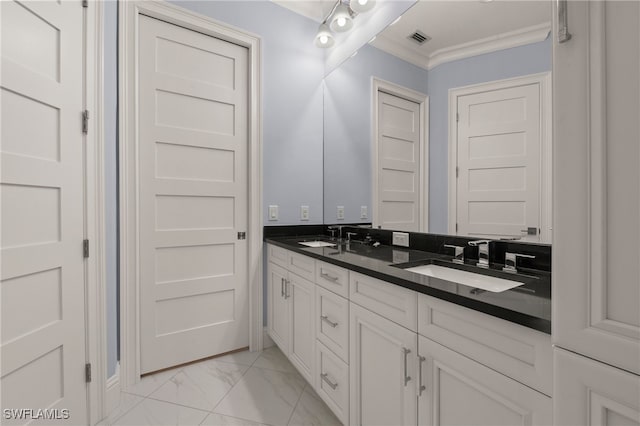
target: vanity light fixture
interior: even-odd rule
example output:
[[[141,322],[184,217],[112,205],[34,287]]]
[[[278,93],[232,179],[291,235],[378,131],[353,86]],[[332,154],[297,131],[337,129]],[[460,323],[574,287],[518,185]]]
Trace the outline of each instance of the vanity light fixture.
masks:
[[[376,0],[337,0],[331,11],[323,21],[319,28],[315,38],[315,43],[317,47],[324,48],[332,47],[335,43],[333,36],[331,31],[338,32],[345,32],[350,30],[354,24],[353,19],[357,14],[369,11],[375,6]]]
[[[350,3],[350,7],[354,12],[359,13],[363,13],[368,11],[372,9],[375,5],[375,0],[351,0]]]
[[[353,26],[353,20],[351,14],[352,13],[348,6],[340,2],[335,10],[332,17],[330,26],[333,31],[338,32],[345,32],[350,30]]]
[[[315,43],[317,47],[324,48],[329,48],[333,46],[335,42],[334,38],[329,29],[329,27],[325,22],[319,26],[318,32],[315,39]]]

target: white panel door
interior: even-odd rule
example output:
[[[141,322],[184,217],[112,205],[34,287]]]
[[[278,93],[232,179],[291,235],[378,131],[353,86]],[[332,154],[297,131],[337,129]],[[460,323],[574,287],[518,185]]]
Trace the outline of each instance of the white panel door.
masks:
[[[466,236],[498,238],[503,237],[520,237],[527,241],[539,241],[540,213],[541,124],[540,102],[541,98],[540,85],[536,83],[466,95],[457,97],[457,159],[456,206],[457,234]],[[528,228],[535,229],[535,235],[527,235]]]
[[[415,425],[417,420],[416,373],[417,334],[360,306],[350,303],[350,425]]]
[[[1,409],[69,409],[66,424],[87,424],[86,387],[84,377],[85,353],[85,292],[83,246],[83,143],[81,116],[83,105],[83,9],[80,1],[51,2],[28,2],[2,1],[1,6],[1,155],[1,308]],[[2,424],[27,424],[31,418],[8,420],[3,412]],[[51,424],[52,420],[40,420],[31,424]]]
[[[558,426],[573,425],[606,426],[640,426],[640,376],[610,366],[556,347],[554,351],[554,424]]]
[[[378,216],[374,217],[375,225],[387,229],[410,231],[420,231],[420,205],[421,201],[420,168],[420,105],[416,103],[387,93],[379,92],[378,99],[378,145],[376,178],[378,182],[377,207]]]
[[[554,194],[553,291],[553,341],[559,346],[640,375],[640,178],[640,3],[620,1],[595,1],[590,2],[568,2],[573,37],[569,42],[554,46],[554,127],[555,139],[562,142],[554,145]]]
[[[248,346],[249,340],[248,304],[247,242],[238,238],[238,232],[245,232],[247,224],[247,147],[248,52],[245,48],[143,15],[140,19],[139,50],[139,170],[141,289],[141,372],[145,373]]]

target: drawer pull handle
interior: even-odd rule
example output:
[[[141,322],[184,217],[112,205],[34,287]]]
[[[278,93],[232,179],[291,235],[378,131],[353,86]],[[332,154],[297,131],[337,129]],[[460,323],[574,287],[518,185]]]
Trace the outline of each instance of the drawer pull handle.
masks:
[[[290,289],[290,280],[286,279],[288,280],[285,280],[285,284],[284,289],[285,289],[284,294],[285,299],[288,299],[290,296],[289,287]]]
[[[423,356],[419,356],[419,373],[418,371],[419,379],[419,398],[422,394],[422,392],[426,390],[426,386],[423,384],[422,379],[423,374],[422,370],[422,366],[423,362],[427,359]]]
[[[284,291],[284,287],[285,283],[284,285],[285,279],[283,278],[281,278],[281,297],[284,297],[285,293]]]
[[[321,277],[334,282],[338,281],[339,277],[335,277],[323,272],[321,272],[320,275]]]
[[[407,366],[408,361],[407,360],[408,354],[410,354],[412,350],[405,348],[403,348],[404,358],[404,383],[405,387],[406,387],[411,378],[407,373],[408,365]]]
[[[332,328],[336,328],[338,325],[338,323],[337,322],[333,322],[330,320],[329,320],[328,316],[322,314],[321,319],[324,321],[329,324]]]
[[[328,374],[326,373],[321,373],[321,377],[323,381],[324,381],[334,390],[338,387],[338,383],[334,383],[328,378]]]

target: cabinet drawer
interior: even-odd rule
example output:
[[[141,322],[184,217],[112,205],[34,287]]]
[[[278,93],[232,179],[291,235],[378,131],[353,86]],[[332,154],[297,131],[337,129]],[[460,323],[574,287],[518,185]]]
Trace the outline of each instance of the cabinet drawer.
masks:
[[[316,392],[320,396],[333,412],[340,421],[345,425],[349,423],[349,369],[346,363],[339,358],[320,342],[317,342],[316,369],[317,374],[316,381]]]
[[[349,293],[349,270],[323,262],[317,261],[316,264],[316,283],[321,286],[343,297],[347,298]]]
[[[288,262],[286,267],[289,271],[294,273],[312,282],[316,281],[315,280],[315,261],[313,258],[295,253],[289,251]]]
[[[352,272],[349,275],[350,283],[349,287],[350,293],[349,297],[351,301],[372,311],[415,332],[417,328],[417,293],[411,290],[364,275]]]
[[[552,349],[550,336],[544,333],[435,298],[420,293],[418,300],[418,333],[462,354],[505,375],[529,386],[547,395],[552,396]]]
[[[268,262],[276,264],[287,269],[288,265],[288,260],[290,251],[274,245],[268,244],[267,247]]]
[[[346,362],[348,361],[349,335],[349,302],[348,300],[320,287],[316,287],[316,337],[320,341]]]

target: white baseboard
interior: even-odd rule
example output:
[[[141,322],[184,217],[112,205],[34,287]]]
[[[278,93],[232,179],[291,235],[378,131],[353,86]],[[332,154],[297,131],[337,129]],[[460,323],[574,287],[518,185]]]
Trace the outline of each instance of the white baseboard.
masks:
[[[106,383],[106,393],[105,402],[106,416],[113,412],[120,404],[120,397],[121,391],[119,370],[120,364],[118,363],[116,367],[116,371],[114,375],[108,379]]]
[[[273,341],[269,335],[267,329],[267,327],[264,327],[263,330],[263,349],[266,349],[272,346],[274,346],[274,342]]]

